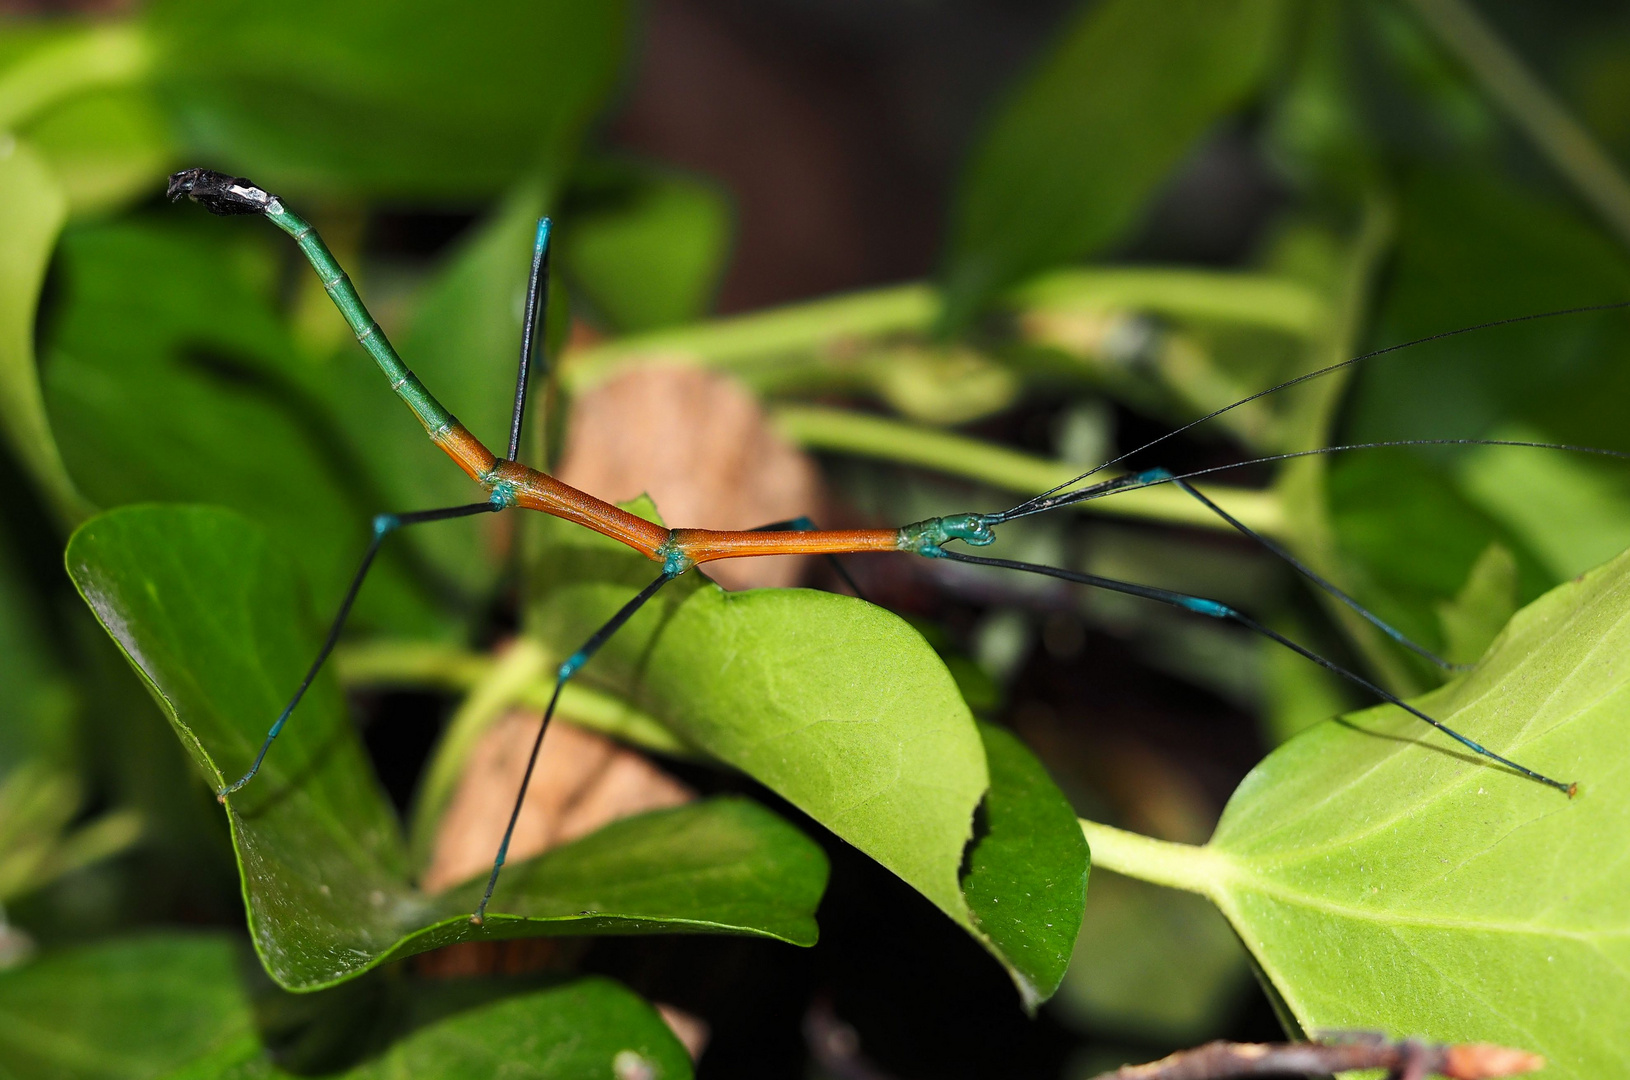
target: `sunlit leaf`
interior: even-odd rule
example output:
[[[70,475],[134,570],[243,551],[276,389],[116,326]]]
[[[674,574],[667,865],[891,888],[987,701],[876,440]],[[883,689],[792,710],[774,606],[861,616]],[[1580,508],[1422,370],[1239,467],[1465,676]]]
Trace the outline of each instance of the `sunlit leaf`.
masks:
[[[1630,811],[1630,613],[1629,553],[1551,592],[1517,614],[1476,670],[1419,701],[1425,710],[1527,766],[1580,785],[1576,799],[1478,759],[1393,706],[1317,725],[1270,755],[1236,790],[1211,842],[1202,849],[1138,840],[1116,852],[1121,837],[1087,826],[1099,860],[1210,895],[1232,923],[1303,1030],[1385,1029],[1448,1042],[1487,1041],[1544,1054],[1552,1076],[1585,1078],[1613,1074],[1630,1053],[1630,865],[1621,856],[1623,825]]]

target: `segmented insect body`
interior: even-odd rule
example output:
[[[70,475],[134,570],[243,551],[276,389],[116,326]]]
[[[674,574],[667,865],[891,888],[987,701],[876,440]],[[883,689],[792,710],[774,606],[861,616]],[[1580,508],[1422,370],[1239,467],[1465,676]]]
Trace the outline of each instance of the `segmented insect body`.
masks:
[[[1491,750],[1375,684],[1224,603],[1212,599],[1048,565],[985,556],[968,551],[991,545],[1003,524],[1034,515],[1139,489],[1170,485],[1235,530],[1266,548],[1320,589],[1401,644],[1442,667],[1456,666],[1411,640],[1274,541],[1253,530],[1190,483],[1216,467],[1181,474],[1157,467],[1114,476],[1108,471],[1134,455],[1200,423],[1230,413],[1262,397],[1349,366],[1380,353],[1367,354],[1291,379],[1224,407],[1002,512],[943,515],[895,528],[821,530],[802,519],[738,531],[663,527],[587,494],[517,460],[532,363],[537,353],[546,288],[551,232],[549,219],[538,222],[509,442],[504,456],[493,453],[436,400],[398,355],[315,230],[272,195],[246,179],[190,168],[171,177],[167,193],[172,199],[189,198],[217,214],[260,214],[294,238],[363,348],[374,358],[395,392],[420,420],[429,436],[486,494],[466,505],[376,516],[371,542],[320,651],[280,716],[276,718],[247,773],[220,791],[222,801],[250,781],[336,643],[364,577],[386,537],[406,526],[515,509],[536,510],[602,533],[652,560],[656,576],[562,663],[484,893],[471,919],[480,924],[501,871],[542,742],[564,685],[662,586],[700,565],[718,560],[768,555],[891,552],[1041,575],[1167,604],[1196,615],[1232,622],[1295,652],[1385,701],[1397,705],[1492,763],[1572,796],[1576,785],[1538,773]],[[1624,456],[1616,452],[1516,440],[1418,439],[1366,444],[1362,447],[1452,444],[1503,445],[1575,450]],[[1260,458],[1250,464],[1360,448],[1323,447]]]

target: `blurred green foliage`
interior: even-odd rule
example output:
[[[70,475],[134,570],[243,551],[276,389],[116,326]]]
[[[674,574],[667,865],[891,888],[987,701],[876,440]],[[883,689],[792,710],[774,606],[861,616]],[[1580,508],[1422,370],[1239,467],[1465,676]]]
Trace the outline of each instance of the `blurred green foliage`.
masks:
[[[244,756],[342,594],[372,512],[466,502],[469,488],[362,362],[316,283],[269,228],[159,204],[165,172],[196,163],[250,175],[309,213],[424,381],[484,440],[502,438],[534,219],[559,218],[549,355],[560,357],[573,320],[605,340],[564,353],[557,380],[567,398],[642,360],[728,369],[764,397],[790,437],[835,456],[830,478],[848,506],[886,522],[1014,502],[1136,444],[1132,432],[1186,423],[1259,389],[1369,349],[1492,320],[1626,300],[1625,180],[1590,175],[1521,121],[1534,87],[1497,82],[1433,12],[1481,17],[1462,0],[1387,5],[1270,0],[1083,3],[993,106],[953,185],[936,279],[747,316],[709,319],[736,228],[729,195],[710,180],[618,154],[599,130],[628,74],[637,11],[621,3],[152,2],[125,16],[0,23],[0,485],[0,967],[0,1068],[57,1076],[275,1075],[296,1060],[261,1006],[226,940],[138,935],[179,916],[240,927],[243,895],[264,965],[284,985],[315,986],[462,936],[455,910],[412,889],[409,852],[326,675],[285,753],[289,796],[227,826],[195,773]],[[1161,1046],[1218,1033],[1239,999],[1246,959],[1214,915],[1141,883],[1097,881],[1080,923],[1087,860],[1059,789],[1106,818],[1175,822],[972,717],[1001,711],[1026,654],[1089,626],[1159,670],[1260,715],[1272,744],[1358,702],[1344,685],[1229,628],[987,576],[942,582],[977,599],[981,625],[916,633],[882,610],[790,592],[739,599],[672,587],[684,634],[616,647],[576,707],[585,723],[618,708],[697,758],[743,770],[899,874],[981,941],[1034,1005],[1064,981],[1057,1014],[1085,1032]],[[1630,486],[1620,465],[1511,449],[1422,447],[1309,458],[1216,480],[1215,497],[1414,638],[1464,664],[1478,660],[1516,609],[1630,545]],[[1414,438],[1518,438],[1629,450],[1630,317],[1601,311],[1510,325],[1428,343],[1240,408],[1136,464],[1236,460],[1341,443]],[[727,800],[612,827],[513,876],[516,912],[552,934],[585,915],[812,940],[825,863],[802,832],[756,804]],[[997,551],[1216,596],[1336,655],[1400,694],[1433,689],[1447,677],[1304,587],[1261,550],[1216,542],[1227,526],[1168,488],[1083,504],[1083,514],[1015,524]],[[410,656],[457,660],[519,578],[527,637],[557,661],[645,570],[547,528],[514,545],[470,520],[392,542],[363,595],[354,629]],[[615,985],[588,979],[549,989],[484,983],[482,1001],[416,1003],[415,989],[311,1072],[487,1071],[512,1058],[556,1061],[539,1075],[686,1076],[690,1065],[647,1006]],[[1630,154],[1630,29],[1595,11],[1552,16],[1489,4],[1512,38],[1614,154]],[[1182,179],[1242,145],[1275,188],[1246,252],[1227,267],[1130,264]],[[1235,820],[1262,801],[1296,820],[1346,777],[1348,728],[1323,723],[1264,766]],[[1301,1008],[1348,992],[1353,973],[1294,935],[1270,938],[1230,911],[1280,1001]],[[473,221],[432,265],[380,255],[372,226],[403,206]],[[1599,1053],[1588,1010],[1550,1015],[1527,996],[1560,1076]],[[852,707],[855,682],[885,722],[836,743],[797,732],[804,714]],[[101,510],[75,541],[75,579],[146,685],[142,685],[51,566],[72,531]],[[1477,1038],[1524,1043],[1496,987],[1466,1006]],[[1403,977],[1382,1023],[1448,1034],[1440,1003],[1410,1001]],[[1442,968],[1492,961],[1450,934],[1420,947],[1419,962]],[[1313,876],[1320,899],[1348,895],[1365,872],[1344,861]],[[751,681],[697,674],[737,646],[755,650]],[[1559,886],[1569,867],[1537,858],[1521,870],[1533,887]],[[679,862],[693,873],[652,893],[629,883]],[[1581,933],[1623,925],[1623,901],[1606,898]],[[312,999],[331,1003],[397,984],[373,977]],[[1048,418],[1043,439],[1001,440],[1027,414]],[[584,1031],[580,1057],[549,1058],[559,1030]],[[1421,829],[1460,827],[1435,804],[1416,810]]]

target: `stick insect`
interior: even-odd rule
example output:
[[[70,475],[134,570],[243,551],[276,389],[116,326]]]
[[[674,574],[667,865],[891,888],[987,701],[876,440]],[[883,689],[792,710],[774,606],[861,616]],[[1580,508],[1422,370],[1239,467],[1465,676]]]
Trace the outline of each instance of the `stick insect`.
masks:
[[[248,771],[217,793],[222,802],[249,783],[334,647],[375,557],[388,536],[408,526],[517,509],[536,510],[597,531],[641,553],[660,567],[656,576],[561,664],[481,900],[470,918],[480,926],[498,881],[535,766],[563,687],[628,620],[669,582],[702,564],[723,559],[773,555],[891,552],[1026,572],[1164,603],[1201,616],[1234,622],[1347,680],[1381,701],[1396,705],[1488,761],[1572,798],[1578,785],[1539,773],[1484,746],[1362,676],[1221,602],[1184,593],[1047,565],[976,555],[951,544],[980,549],[994,542],[997,528],[1013,520],[1134,489],[1173,485],[1404,647],[1447,670],[1457,667],[1394,628],[1280,545],[1243,524],[1189,482],[1213,471],[1316,454],[1377,447],[1464,444],[1532,447],[1628,457],[1621,452],[1562,444],[1480,439],[1410,439],[1306,450],[1179,474],[1156,467],[1096,481],[1092,478],[1190,428],[1261,397],[1418,342],[1392,346],[1300,375],[1207,414],[1011,508],[995,513],[972,512],[936,517],[894,528],[820,530],[804,518],[743,531],[663,528],[523,464],[517,460],[532,368],[541,357],[540,328],[544,324],[551,234],[550,218],[539,220],[532,258],[507,453],[494,454],[444,408],[398,355],[313,227],[251,181],[203,169],[187,169],[171,176],[166,193],[173,201],[186,197],[218,215],[261,214],[294,239],[363,348],[375,359],[396,393],[421,421],[431,439],[488,495],[472,504],[375,516],[372,537],[316,658],[267,734]],[[1425,342],[1492,326],[1584,311],[1630,306],[1620,303],[1515,318],[1435,335]]]

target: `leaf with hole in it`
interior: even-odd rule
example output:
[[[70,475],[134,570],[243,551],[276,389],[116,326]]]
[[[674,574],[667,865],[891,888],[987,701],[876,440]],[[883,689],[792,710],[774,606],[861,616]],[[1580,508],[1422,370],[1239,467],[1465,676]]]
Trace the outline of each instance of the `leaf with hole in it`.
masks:
[[[1528,767],[1580,785],[1575,799],[1475,757],[1392,706],[1316,725],[1271,754],[1237,789],[1209,845],[1197,848],[1135,840],[1087,825],[1099,863],[1205,893],[1224,911],[1303,1030],[1384,1028],[1448,1042],[1488,1041],[1545,1055],[1551,1077],[1619,1075],[1630,1054],[1630,867],[1622,854],[1630,811],[1630,557],[1628,553],[1543,597],[1516,615],[1475,671],[1419,700],[1425,711]]]
[[[173,1080],[277,1079],[301,1075],[278,1067],[257,1029],[249,991],[240,977],[237,943],[228,937],[167,933],[128,938],[58,953],[20,970],[0,973],[0,1073],[54,1080],[87,1077],[111,1080],[167,1077]],[[375,1005],[366,1015],[345,1017],[353,1049],[380,1035],[390,1040],[383,1050],[351,1068],[321,1074],[359,1079],[399,1076],[488,1077],[521,1067],[530,1078],[570,1080],[584,1076],[643,1076],[658,1080],[687,1080],[693,1074],[688,1056],[656,1011],[625,988],[602,978],[590,978],[510,995],[501,984],[466,987],[419,985]]]
[[[1288,6],[1278,0],[1194,0],[1154,5],[1135,0],[1110,0],[1089,6],[1036,71],[1022,83],[970,159],[953,212],[947,269],[948,313],[953,324],[965,323],[991,295],[1033,271],[1070,261],[1108,244],[1132,225],[1139,209],[1208,128],[1246,100],[1267,73]]]
[[[677,932],[736,932],[810,945],[816,936],[813,912],[826,883],[826,862],[818,847],[774,814],[742,799],[719,799],[627,819],[506,872],[483,928],[469,923],[479,882],[432,898],[411,887],[400,827],[376,782],[330,675],[320,675],[253,781],[227,803],[254,943],[269,972],[288,989],[313,989],[357,974],[385,961],[458,941],[550,934]],[[91,608],[145,680],[199,767],[216,787],[241,774],[317,649],[317,630],[298,602],[296,579],[260,529],[235,513],[217,508],[149,506],[119,509],[95,518],[74,534],[67,551],[68,570]]]
[[[1064,978],[1081,924],[1087,889],[1089,853],[1072,809],[1040,763],[1014,735],[989,723],[979,724],[992,784],[981,809],[982,826],[968,852],[962,888],[975,924],[996,957],[1008,969],[1028,1010],[1050,997]]]
[[[748,773],[905,880],[976,937],[1007,968],[1028,1008],[1051,995],[1064,973],[1080,922],[1089,856],[1067,802],[1032,755],[1004,730],[976,725],[944,664],[916,631],[892,613],[853,598],[803,589],[760,589],[730,593],[691,574],[667,586],[576,676],[632,698],[687,742]],[[656,573],[653,564],[594,533],[554,520],[538,523],[537,588],[529,628],[563,656],[575,649]],[[648,499],[629,508],[656,519]],[[982,801],[981,830],[970,836]]]
[[[959,923],[972,928],[957,874],[988,779],[984,751],[972,717],[944,665],[918,633],[892,613],[850,597],[804,589],[758,589],[729,593],[693,572],[666,586],[575,677],[628,696],[690,744],[749,774],[904,879]],[[548,518],[529,530],[538,546],[529,631],[564,656],[575,650],[659,571],[656,565],[599,534]],[[655,519],[648,499],[629,508]]]

